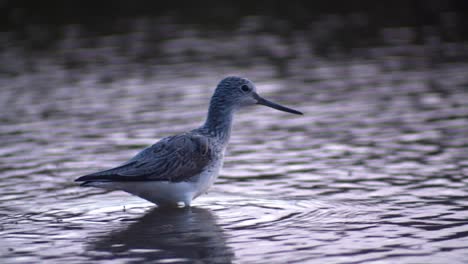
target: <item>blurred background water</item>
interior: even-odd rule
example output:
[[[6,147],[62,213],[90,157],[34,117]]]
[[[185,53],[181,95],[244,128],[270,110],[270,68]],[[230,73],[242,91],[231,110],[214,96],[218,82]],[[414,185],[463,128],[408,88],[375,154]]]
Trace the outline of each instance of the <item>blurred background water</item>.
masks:
[[[390,6],[375,1],[310,3],[296,2],[228,2],[221,6],[214,1],[197,2],[178,9],[179,3],[159,3],[151,1],[1,1],[0,70],[0,263],[408,263],[468,263],[468,33],[467,4],[463,1],[393,1]],[[255,82],[260,93],[266,97],[305,112],[305,116],[295,116],[260,107],[253,107],[237,114],[224,169],[210,193],[195,200],[194,207],[180,210],[159,210],[149,203],[124,193],[79,187],[72,181],[78,176],[117,165],[160,138],[194,128],[203,122],[209,99],[217,83],[227,75],[241,75]]]

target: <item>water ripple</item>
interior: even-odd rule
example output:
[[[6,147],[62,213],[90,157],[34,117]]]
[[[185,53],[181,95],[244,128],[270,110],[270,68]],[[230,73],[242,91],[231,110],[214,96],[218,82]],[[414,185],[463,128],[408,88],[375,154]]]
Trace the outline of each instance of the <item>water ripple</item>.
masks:
[[[10,44],[0,51],[3,63],[0,67],[0,178],[0,227],[2,263],[28,263],[51,262],[84,263],[111,261],[115,263],[147,262],[206,263],[463,263],[468,257],[468,161],[468,112],[467,103],[468,64],[455,57],[431,68],[424,61],[430,46],[419,44],[385,45],[359,49],[365,56],[323,58],[314,53],[314,46],[307,36],[316,36],[309,30],[294,32],[288,37],[269,32],[241,30],[234,35],[215,31],[205,37],[197,27],[161,21],[144,30],[113,35],[88,35],[77,25],[65,26],[62,39],[54,52],[37,53],[20,48],[24,43],[1,33],[0,37]],[[305,116],[295,117],[259,107],[241,112],[237,115],[224,169],[211,193],[196,200],[193,208],[166,211],[125,193],[80,188],[73,181],[77,176],[119,164],[144,147],[165,136],[194,128],[203,121],[209,96],[218,79],[229,74],[244,75],[257,83],[258,90],[267,97],[305,111]],[[251,17],[244,20],[245,26],[261,18]],[[449,55],[449,45],[439,48]],[[327,16],[325,23],[336,19]]]

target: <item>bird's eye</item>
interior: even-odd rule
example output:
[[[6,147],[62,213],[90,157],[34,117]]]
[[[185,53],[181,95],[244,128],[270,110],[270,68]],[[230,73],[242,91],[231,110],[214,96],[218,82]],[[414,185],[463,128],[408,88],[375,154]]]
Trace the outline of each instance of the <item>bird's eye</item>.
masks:
[[[247,85],[242,85],[241,88],[242,91],[245,92],[249,92],[250,91],[250,87]]]

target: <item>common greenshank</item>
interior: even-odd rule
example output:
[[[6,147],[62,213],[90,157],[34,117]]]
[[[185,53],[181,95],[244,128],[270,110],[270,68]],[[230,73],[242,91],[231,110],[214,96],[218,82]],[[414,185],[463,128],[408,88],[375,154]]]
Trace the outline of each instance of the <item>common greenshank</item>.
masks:
[[[154,203],[161,207],[170,206],[190,206],[192,200],[206,192],[218,177],[219,172],[223,165],[223,159],[226,147],[230,138],[233,116],[237,110],[246,106],[257,104],[264,105],[282,111],[302,115],[299,111],[275,103],[261,97],[257,94],[255,85],[248,79],[237,77],[227,77],[218,84],[212,97],[205,123],[200,127],[185,133],[167,137],[141,151],[135,156],[120,166],[80,177],[74,181],[83,182],[80,186],[88,186],[102,188],[110,190],[122,190]]]

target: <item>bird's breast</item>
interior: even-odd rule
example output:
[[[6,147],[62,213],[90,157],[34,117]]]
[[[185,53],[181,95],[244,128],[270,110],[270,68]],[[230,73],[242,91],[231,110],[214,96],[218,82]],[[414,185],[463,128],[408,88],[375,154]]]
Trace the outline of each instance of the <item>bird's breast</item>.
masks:
[[[197,185],[197,191],[195,194],[194,198],[206,192],[216,180],[223,165],[223,155],[222,155],[218,157],[217,157],[210,162],[203,170],[198,176]]]

